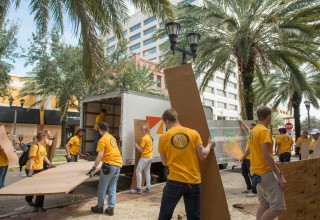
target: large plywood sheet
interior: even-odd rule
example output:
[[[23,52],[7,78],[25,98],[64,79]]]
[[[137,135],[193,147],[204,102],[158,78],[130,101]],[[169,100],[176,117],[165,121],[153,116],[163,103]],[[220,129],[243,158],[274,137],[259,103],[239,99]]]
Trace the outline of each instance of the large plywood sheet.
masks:
[[[7,157],[9,162],[9,166],[13,166],[17,164],[18,162],[18,157],[14,150],[14,148],[12,144],[7,136],[6,131],[4,125],[0,126],[0,139],[1,147],[5,153]]]
[[[171,104],[174,109],[178,112],[181,125],[197,130],[206,146],[210,134],[198,90],[191,64],[186,64],[181,66],[165,70],[165,77]],[[226,220],[230,219],[226,198],[219,171],[217,164],[216,158],[214,153],[211,153],[206,160],[200,162],[200,166],[202,179],[201,194],[201,206],[200,211],[202,220],[209,220],[213,219]]]
[[[76,187],[89,178],[86,174],[92,167],[94,164],[94,162],[78,162],[76,163],[68,163],[60,165],[55,168],[49,169],[40,173],[36,174],[31,177],[26,177],[26,178],[0,189],[0,195],[9,195],[13,196],[30,195],[36,195],[59,194],[65,194],[71,191]]]
[[[308,142],[302,142],[300,145],[300,150],[301,160],[305,160],[308,159],[309,155],[309,151],[310,143]]]
[[[280,165],[280,169],[286,180],[287,184],[284,192],[287,210],[282,213],[278,218],[280,220],[301,220],[316,219],[320,219],[320,159],[312,159],[308,160],[305,160],[281,164]]]
[[[140,146],[141,141],[143,136],[142,137],[141,129],[143,125],[147,125],[148,127],[148,121],[146,120],[141,120],[135,119],[134,122],[134,127],[135,143],[136,143]],[[137,186],[136,169],[136,168],[141,157],[141,152],[136,149],[135,150],[135,163],[133,176],[132,180],[131,189],[136,188]],[[145,176],[143,172],[142,175],[142,182],[141,186],[144,186],[145,180]]]
[[[320,158],[320,139],[319,137],[313,149],[314,150],[312,154],[310,154],[309,159],[318,158]]]

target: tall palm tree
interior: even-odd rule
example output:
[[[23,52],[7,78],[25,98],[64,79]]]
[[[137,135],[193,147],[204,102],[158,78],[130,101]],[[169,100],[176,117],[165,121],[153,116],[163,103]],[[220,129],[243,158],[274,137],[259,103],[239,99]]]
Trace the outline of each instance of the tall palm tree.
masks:
[[[258,0],[254,1],[246,0],[204,0],[204,4],[199,6],[189,4],[187,5],[179,5],[177,11],[177,20],[183,29],[180,32],[185,33],[196,31],[201,34],[201,39],[198,50],[198,55],[195,61],[195,71],[197,76],[204,75],[201,84],[202,91],[217,71],[225,72],[225,86],[227,82],[230,74],[236,69],[238,73],[239,91],[241,110],[241,115],[243,119],[253,119],[253,111],[255,96],[253,89],[253,81],[256,76],[262,81],[264,75],[269,73],[270,65],[278,66],[282,68],[286,67],[288,73],[298,73],[299,69],[296,61],[309,63],[318,68],[320,67],[318,60],[319,50],[319,42],[316,38],[319,33],[319,22],[320,4],[318,0],[292,0],[288,1],[280,0]],[[169,54],[163,65],[169,66],[180,62],[181,58],[174,59]],[[181,33],[180,35],[179,41],[182,47],[187,47],[188,44]]]
[[[64,29],[63,17],[67,16],[73,24],[73,29],[75,34],[80,33],[82,41],[83,51],[83,55],[82,60],[83,66],[87,80],[92,83],[95,72],[104,72],[103,63],[103,49],[99,43],[98,34],[107,34],[113,31],[118,38],[122,38],[123,29],[122,25],[128,20],[128,8],[125,0],[96,0],[92,1],[84,0],[34,0],[29,2],[30,13],[34,15],[34,19],[38,29],[41,32],[47,32],[48,28],[48,23],[51,17],[62,32]],[[174,17],[172,6],[169,0],[129,0],[135,7],[139,8],[144,12],[156,15],[163,19]],[[1,0],[0,7],[0,19],[6,15],[11,4],[15,4],[18,8],[20,4],[20,0]]]
[[[319,109],[319,104],[318,100],[320,97],[320,79],[318,73],[312,67],[308,66],[303,66],[299,73],[294,74],[284,71],[278,69],[273,73],[266,77],[266,83],[262,84],[256,81],[254,85],[254,91],[257,97],[259,97],[257,104],[264,104],[272,102],[273,109],[276,109],[280,103],[287,103],[289,110],[293,109],[293,111],[295,122],[295,133],[296,139],[300,137],[301,133],[300,112],[300,105],[303,98],[308,99],[315,108]]]

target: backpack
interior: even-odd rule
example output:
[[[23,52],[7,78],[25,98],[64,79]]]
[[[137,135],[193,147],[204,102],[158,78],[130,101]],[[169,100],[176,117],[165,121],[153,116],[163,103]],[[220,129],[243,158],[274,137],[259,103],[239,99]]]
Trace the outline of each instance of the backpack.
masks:
[[[22,171],[22,167],[26,165],[26,164],[29,159],[29,152],[32,145],[33,144],[29,143],[27,144],[26,144],[23,152],[20,156],[19,158],[19,162],[20,172]],[[39,146],[38,149],[39,151]]]

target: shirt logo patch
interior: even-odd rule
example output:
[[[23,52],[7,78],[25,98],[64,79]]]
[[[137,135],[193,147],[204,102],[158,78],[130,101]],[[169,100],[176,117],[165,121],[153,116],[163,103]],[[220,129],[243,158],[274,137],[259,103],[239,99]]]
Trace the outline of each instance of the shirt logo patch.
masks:
[[[110,139],[110,144],[112,147],[113,148],[117,148],[117,143],[115,139],[113,138]]]
[[[290,141],[289,140],[289,137],[285,137],[287,136],[283,137],[283,141],[286,142]]]
[[[171,143],[176,149],[181,150],[185,149],[189,144],[189,138],[186,134],[182,133],[177,133],[173,135],[171,139]]]

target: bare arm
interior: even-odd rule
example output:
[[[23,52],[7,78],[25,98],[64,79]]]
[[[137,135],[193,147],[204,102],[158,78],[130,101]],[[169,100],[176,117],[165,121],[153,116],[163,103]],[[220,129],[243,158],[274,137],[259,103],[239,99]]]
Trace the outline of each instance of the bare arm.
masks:
[[[163,166],[167,166],[167,158],[165,154],[160,153],[161,163],[162,161]]]
[[[32,170],[32,169],[34,162],[34,156],[32,156],[28,159],[30,160],[29,165],[30,166],[26,169]]]
[[[93,168],[96,168],[100,163],[104,153],[104,151],[99,151],[97,157],[96,156],[95,162],[93,166]]]
[[[280,143],[278,142],[276,142],[275,147],[275,151],[277,155],[279,153]]]
[[[250,148],[248,148],[245,152],[243,156],[240,160],[241,163],[250,153]]]
[[[198,157],[201,161],[202,160],[206,159],[209,154],[211,150],[211,149],[215,147],[215,143],[214,141],[209,139],[208,143],[206,147],[202,147],[204,146],[202,144],[197,146],[197,151]]]
[[[65,150],[66,148],[68,158],[71,158],[70,151],[70,147],[68,142],[65,147]]]
[[[275,175],[276,175],[281,188],[284,189],[286,182],[286,181],[282,175],[281,172],[277,166],[275,162],[270,153],[270,143],[266,143],[262,144],[262,152],[264,160]]]
[[[44,162],[45,161],[47,165],[51,165],[51,162],[49,160],[47,156],[44,158]]]
[[[135,142],[135,147],[138,151],[143,152],[144,148],[143,148],[136,143]]]

